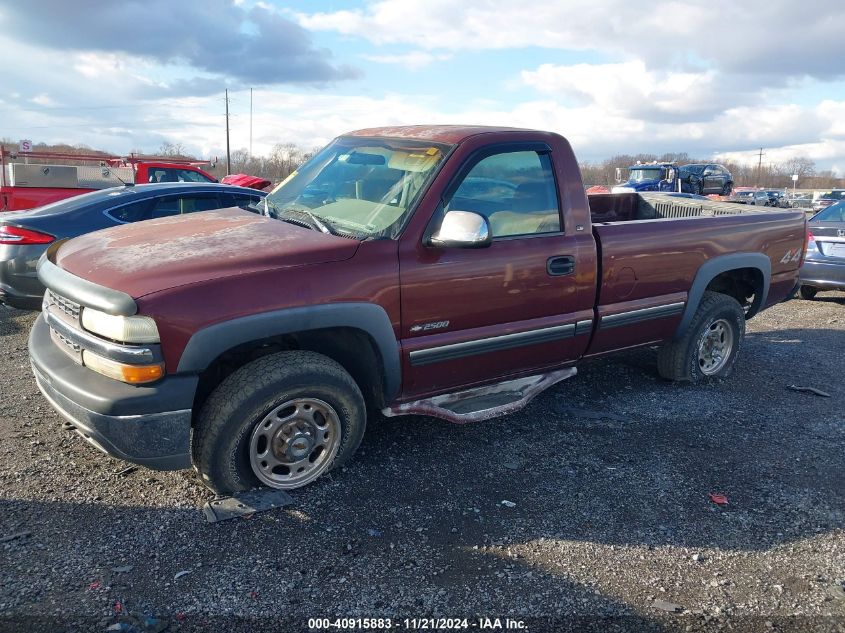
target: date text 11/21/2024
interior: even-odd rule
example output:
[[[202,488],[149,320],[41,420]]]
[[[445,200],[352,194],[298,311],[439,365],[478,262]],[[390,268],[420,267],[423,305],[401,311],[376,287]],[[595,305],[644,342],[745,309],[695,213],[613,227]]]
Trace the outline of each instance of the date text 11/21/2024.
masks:
[[[329,630],[333,629],[348,630],[384,630],[395,629],[418,630],[466,630],[470,629],[485,630],[528,630],[526,623],[522,620],[507,618],[490,617],[466,618],[424,618],[405,618],[401,619],[383,618],[309,618],[308,623],[309,630]]]

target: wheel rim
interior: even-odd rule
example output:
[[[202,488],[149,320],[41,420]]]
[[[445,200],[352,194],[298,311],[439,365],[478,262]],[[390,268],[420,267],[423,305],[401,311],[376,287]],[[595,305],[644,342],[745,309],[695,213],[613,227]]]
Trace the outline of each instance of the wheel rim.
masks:
[[[708,375],[714,374],[721,370],[727,363],[732,351],[734,340],[733,330],[728,322],[723,319],[718,319],[709,325],[700,339],[698,350],[698,365],[703,374]]]
[[[303,486],[317,478],[329,468],[337,453],[340,444],[341,428],[339,417],[333,407],[321,400],[310,398],[297,398],[276,406],[255,426],[250,439],[249,454],[252,470],[262,483],[274,488],[288,489]]]

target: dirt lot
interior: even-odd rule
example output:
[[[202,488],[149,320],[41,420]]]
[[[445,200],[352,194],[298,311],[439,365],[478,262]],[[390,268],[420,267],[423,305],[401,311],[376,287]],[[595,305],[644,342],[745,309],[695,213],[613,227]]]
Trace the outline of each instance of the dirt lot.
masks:
[[[126,465],[101,454],[67,430],[36,389],[28,367],[26,336],[34,316],[0,307],[0,575],[0,629],[102,631],[123,621],[123,630],[302,630],[310,617],[391,617],[395,627],[408,628],[404,618],[469,617],[469,629],[483,630],[476,616],[522,619],[529,630],[701,630],[705,629],[845,631],[845,388],[845,294],[826,293],[814,302],[797,300],[775,307],[752,321],[736,374],[727,381],[692,387],[666,383],[657,377],[654,352],[643,350],[582,365],[577,376],[537,398],[523,413],[461,428],[428,418],[391,419],[371,426],[358,457],[349,468],[296,493],[293,507],[211,525],[198,509],[210,496],[191,472],[159,473],[141,469],[121,476]],[[809,385],[833,394],[830,399],[787,389],[790,384]],[[729,504],[715,505],[709,493],[726,494]]]

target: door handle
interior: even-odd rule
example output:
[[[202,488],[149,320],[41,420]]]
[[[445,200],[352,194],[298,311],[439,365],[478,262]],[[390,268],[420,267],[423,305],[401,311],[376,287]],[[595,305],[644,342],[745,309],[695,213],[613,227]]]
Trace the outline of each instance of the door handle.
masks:
[[[557,257],[552,257],[547,260],[547,273],[551,276],[561,276],[573,274],[575,270],[575,258],[572,256],[555,256]]]

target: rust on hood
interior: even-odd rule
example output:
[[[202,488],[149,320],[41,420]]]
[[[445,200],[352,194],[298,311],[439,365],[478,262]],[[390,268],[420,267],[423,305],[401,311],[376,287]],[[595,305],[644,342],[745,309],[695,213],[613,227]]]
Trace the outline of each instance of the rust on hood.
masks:
[[[91,233],[74,239],[62,246],[57,254],[57,264],[72,273],[105,286],[125,292],[136,298],[157,291],[199,281],[274,268],[342,260],[352,256],[359,245],[357,241],[318,232],[238,209],[221,209],[124,225]]]

